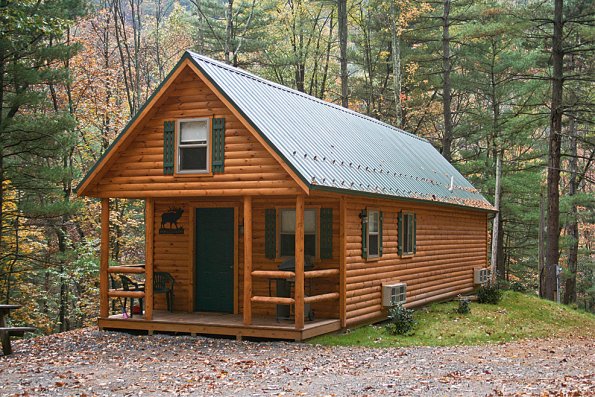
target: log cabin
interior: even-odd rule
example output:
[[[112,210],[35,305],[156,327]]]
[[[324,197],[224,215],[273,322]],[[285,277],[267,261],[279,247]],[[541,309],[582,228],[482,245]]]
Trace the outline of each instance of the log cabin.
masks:
[[[288,88],[242,70],[188,51],[76,188],[79,195],[101,198],[100,301],[99,328],[178,332],[300,340],[386,319],[388,307],[400,302],[409,308],[471,292],[477,285],[478,272],[487,268],[488,222],[493,206],[426,140],[356,112]],[[145,199],[145,263],[139,268],[109,263],[110,199]],[[132,316],[110,313],[110,298],[143,298],[142,312]],[[109,276],[128,273],[144,276],[144,289],[124,290],[110,288]],[[166,273],[175,281],[170,311],[164,295],[156,292],[155,275]]]

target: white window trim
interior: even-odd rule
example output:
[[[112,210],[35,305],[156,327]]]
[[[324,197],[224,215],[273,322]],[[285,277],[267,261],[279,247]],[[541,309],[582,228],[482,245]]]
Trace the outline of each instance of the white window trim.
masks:
[[[319,230],[319,215],[320,213],[318,208],[304,208],[304,217],[306,211],[313,211],[315,215],[315,229],[314,233],[305,233],[305,235],[314,235],[315,241],[315,254],[314,258],[317,259],[319,258],[320,243],[318,238]],[[294,234],[296,233],[284,233],[282,230],[282,211],[295,211],[295,208],[288,207],[290,208],[277,208],[278,218],[278,232],[277,236],[278,246],[278,257],[282,259],[287,258],[290,256],[283,256],[281,253],[281,236],[284,234]]]
[[[207,174],[211,172],[211,146],[212,136],[211,118],[191,118],[189,119],[180,119],[176,121],[176,174]],[[181,162],[180,159],[181,153],[180,149],[181,143],[181,124],[185,122],[192,122],[195,121],[207,121],[207,139],[206,144],[196,144],[184,145],[183,147],[191,148],[196,147],[206,147],[206,169],[202,170],[181,170],[180,167]]]
[[[367,242],[368,258],[376,258],[380,257],[380,243],[379,239],[380,231],[380,211],[375,209],[367,210],[367,221],[368,225],[367,230]],[[374,232],[370,232],[370,221],[372,213],[378,213],[378,231]],[[370,241],[370,235],[374,235],[378,236],[377,250],[377,254],[372,255],[370,249],[371,246]]]

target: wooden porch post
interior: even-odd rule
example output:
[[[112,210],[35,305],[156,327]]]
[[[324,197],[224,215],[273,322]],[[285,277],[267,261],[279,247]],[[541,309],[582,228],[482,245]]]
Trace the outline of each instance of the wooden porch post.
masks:
[[[244,203],[243,219],[244,227],[244,287],[243,321],[245,325],[250,325],[252,322],[252,309],[251,305],[252,293],[252,216],[252,196],[244,196]]]
[[[303,195],[298,195],[296,199],[296,216],[295,239],[295,321],[295,329],[304,329],[304,203],[305,199]]]
[[[145,203],[145,320],[152,320],[153,316],[153,307],[154,303],[153,299],[153,295],[154,255],[154,199],[150,198],[146,198]]]
[[[109,288],[108,281],[109,251],[109,198],[101,198],[101,233],[100,256],[100,267],[99,271],[100,281],[100,318],[107,318],[109,314],[109,301],[108,292]]]

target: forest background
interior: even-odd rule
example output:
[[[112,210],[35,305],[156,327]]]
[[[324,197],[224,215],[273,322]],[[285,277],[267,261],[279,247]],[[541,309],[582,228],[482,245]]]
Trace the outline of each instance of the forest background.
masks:
[[[494,222],[493,261],[502,285],[555,297],[552,282],[557,262],[561,267],[561,300],[595,312],[594,199],[593,195],[595,140],[593,132],[595,7],[591,1],[399,0],[111,0],[0,0],[0,302],[24,304],[12,320],[32,325],[49,334],[92,324],[98,313],[99,201],[76,196],[75,187],[188,48],[274,81],[400,127],[432,142],[500,211]],[[139,263],[144,261],[143,201],[112,200],[110,258],[115,263]]]

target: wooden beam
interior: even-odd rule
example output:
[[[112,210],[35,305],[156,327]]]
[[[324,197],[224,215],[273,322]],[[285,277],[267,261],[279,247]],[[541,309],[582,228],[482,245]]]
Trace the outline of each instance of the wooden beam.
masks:
[[[120,266],[112,266],[107,269],[108,273],[112,273],[133,274],[141,274],[145,273],[145,269],[142,267]]]
[[[339,220],[340,224],[339,239],[339,287],[340,298],[339,305],[339,316],[341,323],[341,327],[344,328],[347,326],[346,321],[347,308],[346,301],[347,286],[346,267],[346,255],[347,251],[346,246],[346,228],[347,210],[345,196],[340,196],[340,209]]]
[[[331,277],[336,276],[340,274],[339,269],[321,269],[323,270],[318,270],[306,271],[305,270],[304,275],[306,279],[316,278]]]
[[[153,292],[154,260],[154,198],[147,198],[145,201],[145,320],[152,320],[153,316],[154,297]]]
[[[252,307],[251,303],[252,293],[252,219],[252,196],[244,196],[244,209],[243,213],[244,229],[244,294],[243,321],[245,325],[250,325],[252,322]]]
[[[108,278],[109,256],[109,198],[105,198],[101,200],[101,233],[100,256],[100,270],[99,274],[100,278],[100,318],[107,318],[109,314]]]
[[[296,199],[296,216],[295,239],[295,311],[295,328],[299,330],[304,328],[304,211],[305,199],[303,195],[298,195]]]
[[[295,277],[295,273],[290,271],[252,271],[252,276],[254,277],[265,278],[282,278],[287,279]]]
[[[307,303],[312,303],[324,301],[329,300],[334,300],[339,299],[339,295],[338,291],[333,293],[329,293],[312,296],[307,297],[303,300]]]
[[[115,290],[111,290],[106,294],[110,297],[114,297],[135,298],[144,298],[145,296],[145,292],[141,291],[127,291]]]
[[[280,297],[258,296],[253,296],[251,299],[252,302],[265,303],[282,304],[289,305],[294,304],[294,298]]]

